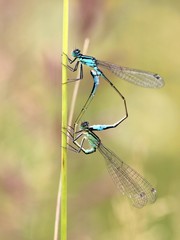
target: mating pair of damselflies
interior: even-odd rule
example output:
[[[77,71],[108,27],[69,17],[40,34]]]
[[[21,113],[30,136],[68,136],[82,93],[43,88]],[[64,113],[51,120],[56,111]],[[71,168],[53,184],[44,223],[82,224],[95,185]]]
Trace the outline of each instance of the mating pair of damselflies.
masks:
[[[97,131],[102,131],[111,128],[115,128],[123,121],[127,118],[128,114],[125,98],[99,68],[99,67],[103,67],[109,70],[119,77],[130,82],[143,87],[158,88],[163,86],[164,82],[162,78],[157,74],[152,73],[139,70],[132,69],[124,67],[98,60],[93,57],[81,54],[80,49],[76,49],[71,53],[74,58],[72,61],[67,55],[69,63],[71,64],[77,60],[74,68],[68,65],[68,69],[74,72],[78,69],[80,63],[80,74],[79,78],[73,79],[68,80],[71,81],[75,81],[83,79],[83,64],[93,68],[94,69],[90,71],[94,81],[94,84],[90,94],[86,102],[76,120],[73,128],[68,131],[69,136],[73,142],[78,148],[72,148],[77,152],[83,151],[86,155],[95,152],[97,148],[103,156],[106,161],[107,167],[112,178],[119,189],[121,193],[125,194],[131,201],[134,206],[140,208],[144,206],[148,203],[153,203],[156,199],[156,191],[147,180],[145,180],[142,176],[129,166],[126,164],[110,150],[103,145],[100,139],[94,132]],[[89,126],[89,122],[82,122],[80,126],[80,130],[77,130],[77,127],[84,113],[87,109],[96,92],[97,88],[99,84],[99,77],[101,77],[107,81],[120,96],[123,99],[125,108],[125,116],[117,122],[113,124],[107,125],[95,125]],[[84,145],[85,141],[89,142],[90,148],[85,148]],[[77,140],[81,139],[80,144]]]

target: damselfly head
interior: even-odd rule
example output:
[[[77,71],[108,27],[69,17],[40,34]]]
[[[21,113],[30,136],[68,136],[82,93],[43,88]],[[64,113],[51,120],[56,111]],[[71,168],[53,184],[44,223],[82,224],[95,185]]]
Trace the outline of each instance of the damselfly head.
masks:
[[[74,57],[78,57],[80,53],[80,50],[78,49],[76,49],[72,51],[72,56]]]
[[[86,122],[82,122],[80,126],[81,130],[84,130],[88,128],[89,126],[89,122],[85,121]]]

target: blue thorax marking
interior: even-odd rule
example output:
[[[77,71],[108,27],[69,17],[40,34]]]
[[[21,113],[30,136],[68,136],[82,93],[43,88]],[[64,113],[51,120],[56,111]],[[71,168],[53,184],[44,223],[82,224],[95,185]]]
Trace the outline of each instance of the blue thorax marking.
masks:
[[[93,68],[97,66],[96,59],[92,57],[88,56],[84,56],[82,55],[78,57],[80,62],[83,64]]]
[[[80,53],[76,54],[71,54],[75,57],[78,58],[81,63],[87,66],[91,67],[95,70],[97,74],[95,75],[99,76],[103,76],[104,75],[101,71],[97,66],[97,62],[96,58],[95,58],[91,56],[87,56]]]

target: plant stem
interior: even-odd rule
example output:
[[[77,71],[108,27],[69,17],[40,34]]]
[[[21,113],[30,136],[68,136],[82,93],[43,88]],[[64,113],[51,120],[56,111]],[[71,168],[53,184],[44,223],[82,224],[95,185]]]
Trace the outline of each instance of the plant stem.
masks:
[[[58,240],[59,224],[59,214],[61,214],[61,223],[60,234],[61,240],[67,240],[67,136],[61,130],[61,147],[62,145],[61,152],[61,171],[57,201],[56,214],[55,227],[54,236],[54,240]],[[66,67],[62,65],[62,122],[61,127],[62,125],[62,130],[66,128],[67,128],[67,111],[68,113],[67,106],[67,84],[63,84],[67,82],[67,69]],[[62,37],[63,35],[62,44],[62,52],[67,54],[68,52],[68,17],[69,7],[68,0],[64,0],[63,3],[63,32]],[[65,55],[63,53],[62,59],[62,63],[67,66],[67,59]]]

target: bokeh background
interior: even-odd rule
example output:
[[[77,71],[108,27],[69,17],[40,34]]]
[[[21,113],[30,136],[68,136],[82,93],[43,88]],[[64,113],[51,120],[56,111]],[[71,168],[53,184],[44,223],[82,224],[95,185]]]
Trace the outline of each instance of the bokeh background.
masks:
[[[180,85],[179,81],[180,75],[180,1],[135,1],[71,0],[70,4],[69,35],[69,55],[74,48],[82,49],[85,37],[89,37],[90,43],[88,50],[88,54],[100,59],[125,66],[157,72],[165,79],[165,86],[161,89],[144,89],[117,79],[114,75],[105,72],[126,98],[130,117],[116,129],[103,132],[98,134],[104,143],[127,163],[136,169],[151,182],[158,192],[158,198],[155,204],[146,206],[142,209],[136,209],[131,206],[126,198],[118,192],[107,172],[103,159],[98,152],[88,156],[68,151],[68,239],[77,240],[135,239],[158,240],[180,240],[180,204],[180,165],[179,161],[180,149],[179,137],[180,127],[179,121],[180,117]],[[0,7],[0,99],[0,138],[0,239],[14,240],[27,239],[52,239],[53,235],[56,200],[60,170],[61,80],[62,8],[62,1],[10,1],[0,0]],[[90,124],[111,123],[116,121],[123,116],[124,112],[122,101],[112,89],[102,79],[97,94],[82,120],[88,120]],[[84,72],[84,77],[80,87],[76,104],[74,120],[89,94],[93,83],[87,67]],[[74,84],[68,84],[70,106]],[[69,73],[69,78],[76,75]]]

